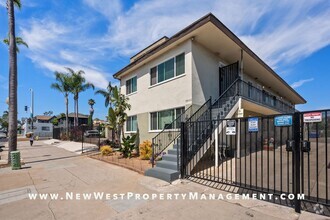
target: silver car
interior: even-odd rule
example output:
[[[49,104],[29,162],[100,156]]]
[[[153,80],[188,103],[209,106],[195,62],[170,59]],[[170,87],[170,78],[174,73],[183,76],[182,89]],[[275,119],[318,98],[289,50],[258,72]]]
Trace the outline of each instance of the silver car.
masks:
[[[1,131],[0,132],[0,139],[5,139],[7,137],[5,132]]]
[[[97,130],[87,130],[89,131],[85,131],[84,136],[87,137],[99,137],[100,135],[99,131]]]

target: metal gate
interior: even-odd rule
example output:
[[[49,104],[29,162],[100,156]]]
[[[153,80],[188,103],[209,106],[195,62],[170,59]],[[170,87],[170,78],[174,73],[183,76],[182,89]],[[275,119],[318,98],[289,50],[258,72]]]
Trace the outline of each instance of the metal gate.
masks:
[[[229,186],[237,193],[246,194],[282,205],[293,206],[298,213],[301,209],[330,216],[329,187],[328,177],[330,170],[328,144],[329,136],[328,132],[330,119],[329,114],[330,110],[308,112],[300,112],[292,114],[257,117],[198,121],[182,123],[181,132],[181,177],[209,181]]]

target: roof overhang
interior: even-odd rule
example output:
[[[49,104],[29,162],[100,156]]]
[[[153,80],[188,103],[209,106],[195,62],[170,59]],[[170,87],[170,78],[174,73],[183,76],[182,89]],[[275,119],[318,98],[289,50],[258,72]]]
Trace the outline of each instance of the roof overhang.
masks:
[[[294,104],[301,104],[306,103],[306,100],[301,96],[291,87],[249,48],[234,34],[212,14],[208,14],[176,34],[161,44],[155,47],[113,75],[115,78],[119,79],[123,76],[130,73],[153,59],[185,41],[193,38],[198,43],[202,45],[221,59],[228,63],[233,63],[241,59],[241,51],[243,51],[243,66],[244,72],[248,74],[265,86],[276,92],[280,96],[290,101]]]

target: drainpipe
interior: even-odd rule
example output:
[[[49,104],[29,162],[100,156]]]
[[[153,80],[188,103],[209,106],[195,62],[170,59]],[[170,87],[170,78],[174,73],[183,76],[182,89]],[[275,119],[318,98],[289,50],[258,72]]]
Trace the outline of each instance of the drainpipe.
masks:
[[[243,51],[244,53],[243,49],[241,49],[240,58],[240,68],[239,75],[240,79],[244,80],[243,79],[243,72],[244,68],[243,70],[244,65],[243,60]]]
[[[240,137],[241,131],[240,129],[241,119],[238,119],[237,128],[237,148],[236,148],[237,150],[236,155],[237,153],[237,158],[240,158]],[[242,81],[243,79],[243,69],[244,65],[243,58],[243,49],[241,49],[240,60],[240,75],[239,77]],[[238,103],[239,101],[239,105],[238,109],[241,109],[242,108],[241,104],[241,100],[239,97]],[[239,83],[238,85],[240,86],[241,84]],[[240,91],[241,90],[237,91],[240,92]]]

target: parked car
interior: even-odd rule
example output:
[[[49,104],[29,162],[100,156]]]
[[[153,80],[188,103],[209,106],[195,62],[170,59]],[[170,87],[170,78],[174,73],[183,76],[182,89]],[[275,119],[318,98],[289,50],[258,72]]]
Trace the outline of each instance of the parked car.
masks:
[[[85,131],[84,136],[87,137],[100,137],[100,134],[98,130],[87,130],[89,131]]]
[[[5,132],[1,131],[0,132],[0,139],[3,139],[7,137]]]

